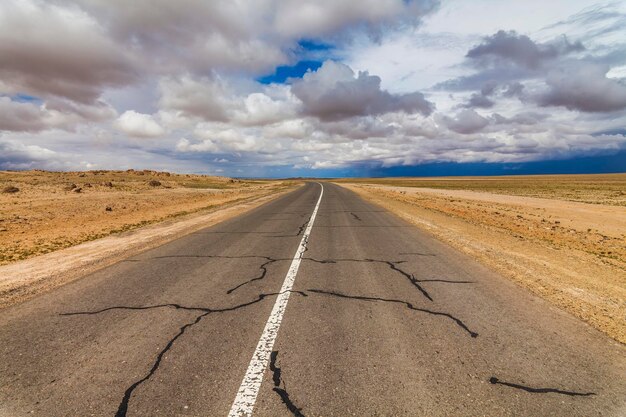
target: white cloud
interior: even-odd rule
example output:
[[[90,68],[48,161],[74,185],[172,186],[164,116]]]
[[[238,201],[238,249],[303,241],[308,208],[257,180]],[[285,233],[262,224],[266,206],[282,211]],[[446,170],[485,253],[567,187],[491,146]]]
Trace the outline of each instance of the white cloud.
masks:
[[[55,152],[49,149],[34,145],[27,145],[14,141],[3,140],[0,137],[0,169],[7,170],[30,169],[37,167],[45,167],[53,170],[59,166],[55,161],[59,155]]]
[[[626,12],[618,2],[593,6],[591,1],[530,2],[543,8],[539,15],[527,3],[451,0],[439,6],[436,0],[367,0],[356,8],[351,0],[188,1],[183,4],[164,0],[8,0],[0,3],[0,155],[2,166],[66,169],[90,166],[117,168],[151,168],[213,171],[216,163],[227,173],[260,174],[278,165],[323,168],[378,165],[388,166],[435,161],[523,161],[615,150],[625,148],[626,101],[624,27]],[[284,84],[261,85],[255,77],[272,73],[277,66],[312,58],[325,61],[319,69]],[[320,49],[308,50],[300,42],[318,45]],[[129,138],[154,138],[141,142]]]
[[[153,138],[161,136],[165,133],[165,129],[157,123],[151,115],[139,113],[129,110],[124,113],[116,120],[115,125],[119,130],[130,136],[140,138]]]
[[[184,76],[178,79],[168,78],[162,80],[160,84],[161,95],[160,106],[162,109],[176,111],[187,117],[197,117],[205,120],[220,121],[224,121],[228,120],[233,102],[228,97],[232,95],[223,81],[218,78],[207,78],[195,79],[188,76]]]

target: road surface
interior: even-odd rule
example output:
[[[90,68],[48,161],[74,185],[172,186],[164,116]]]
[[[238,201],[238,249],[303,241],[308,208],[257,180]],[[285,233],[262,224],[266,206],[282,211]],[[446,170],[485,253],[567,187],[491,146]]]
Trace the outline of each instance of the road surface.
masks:
[[[307,183],[304,187],[241,216],[148,251],[38,297],[0,312],[0,416],[213,416],[246,415],[252,408],[254,416],[626,416],[626,349],[585,324],[559,310],[386,211],[331,183]]]

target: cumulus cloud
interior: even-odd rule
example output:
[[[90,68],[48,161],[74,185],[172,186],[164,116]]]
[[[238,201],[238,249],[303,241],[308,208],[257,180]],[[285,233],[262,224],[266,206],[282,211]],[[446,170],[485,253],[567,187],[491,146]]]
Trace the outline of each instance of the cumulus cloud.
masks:
[[[281,2],[274,19],[274,23],[278,32],[286,36],[292,36],[313,38],[338,32],[355,25],[366,25],[373,26],[386,24],[393,20],[398,24],[398,20],[409,23],[417,22],[422,16],[438,7],[440,1],[433,1],[367,0],[362,0],[357,8],[351,0],[322,0],[312,1],[288,0]]]
[[[116,120],[115,125],[119,130],[125,133],[129,136],[140,138],[153,138],[161,136],[165,133],[164,128],[157,123],[151,115],[139,113],[129,110],[124,113]]]
[[[538,97],[539,104],[543,106],[562,106],[572,110],[577,110],[585,112],[608,112],[626,109],[626,85],[618,80],[607,78],[608,67],[601,65],[583,63],[555,70],[549,73],[546,82],[549,90]]]
[[[7,170],[12,170],[31,169],[35,167],[44,167],[53,169],[59,165],[54,160],[59,156],[55,151],[34,145],[27,145],[13,141],[0,140],[0,169]]]
[[[264,89],[264,91],[250,93],[242,99],[242,105],[235,112],[233,119],[234,122],[241,125],[254,126],[265,125],[287,121],[297,116],[299,110],[300,104],[288,87],[284,86],[273,85]]]
[[[401,94],[393,94],[381,89],[381,78],[361,71],[356,78],[351,68],[344,64],[332,61],[326,61],[317,71],[306,73],[302,79],[293,83],[292,92],[303,102],[303,113],[324,120],[338,120],[357,116],[374,115],[392,112],[419,113],[426,115],[432,114],[434,105],[424,98],[423,94],[416,92]]]
[[[483,64],[491,63],[495,60],[509,61],[521,66],[533,69],[538,68],[544,61],[553,59],[572,52],[579,52],[584,50],[582,43],[578,42],[570,43],[565,36],[561,37],[550,43],[537,43],[532,40],[526,35],[521,35],[514,31],[505,32],[507,31],[500,30],[495,34],[485,38],[482,43],[469,50],[466,56]]]
[[[203,120],[214,121],[226,121],[230,118],[230,114],[235,104],[232,98],[233,94],[225,83],[221,79],[214,77],[206,77],[197,79],[186,75],[179,78],[166,78],[161,81],[160,86],[161,95],[160,106],[163,109],[178,112],[182,115],[188,117],[196,117]]]
[[[307,121],[302,119],[294,119],[290,120],[287,120],[264,127],[263,132],[263,137],[272,138],[288,138],[298,140],[306,138],[312,135],[315,131],[315,127]]]
[[[525,100],[524,91],[524,85],[519,82],[514,82],[507,84],[500,84],[493,80],[490,80],[484,84],[479,92],[472,94],[467,102],[461,107],[472,108],[476,108],[489,109],[495,107],[497,99],[503,99],[518,98],[521,100]]]
[[[45,120],[45,114],[40,107],[29,103],[14,102],[8,97],[0,97],[0,131],[23,131],[36,132],[44,129],[46,125]]]
[[[450,14],[436,15],[420,26],[421,18],[439,7],[436,0],[366,0],[356,8],[351,0],[172,1],[168,0],[8,0],[0,3],[0,163],[4,167],[69,169],[100,163],[103,168],[159,167],[212,172],[214,163],[231,175],[265,175],[279,165],[293,169],[412,164],[433,161],[517,161],[625,148],[625,136],[594,134],[622,129],[626,120],[625,53],[618,16],[600,21],[582,14],[544,31],[521,18],[519,24],[490,14],[497,8],[485,8],[484,27],[475,22],[444,22]],[[296,64],[292,79],[285,83],[261,84],[277,67],[312,60],[324,65],[299,77]],[[594,27],[601,24],[591,39],[583,31],[566,33],[559,28],[585,25]],[[518,31],[499,31],[498,23]],[[155,138],[143,142],[128,138]]]
[[[618,49],[607,55],[593,55],[591,51],[587,51],[580,42],[570,42],[565,35],[544,43],[537,42],[526,36],[513,31],[507,32],[500,30],[493,35],[484,38],[482,43],[469,49],[466,55],[471,67],[478,69],[476,73],[464,76],[439,84],[440,89],[466,90],[475,88],[478,83],[483,82],[483,89],[478,93],[473,93],[462,107],[471,108],[494,108],[497,97],[506,98],[517,98],[527,105],[534,104],[542,107],[557,106],[573,110],[590,113],[614,112],[626,109],[626,86],[623,79],[607,77],[612,68],[611,63],[618,62],[621,55],[622,62],[626,55]],[[485,90],[485,86],[492,85],[497,82],[498,87]],[[574,54],[582,51],[590,52],[583,56]]]
[[[132,60],[122,49],[107,37],[99,23],[91,16],[77,8],[64,8],[54,4],[32,0],[10,0],[0,2],[0,89],[7,93],[17,93],[24,92],[40,96],[58,96],[85,104],[93,104],[98,98],[103,88],[127,85],[137,79]]]
[[[503,93],[503,96],[508,98],[515,97],[522,97],[524,89],[524,85],[522,83],[518,82],[513,82],[508,85]]]
[[[35,132],[52,129],[74,130],[78,125],[89,122],[101,122],[116,116],[115,110],[103,103],[96,103],[92,105],[75,106],[72,102],[61,100],[55,100],[42,104],[30,102],[22,102],[13,100],[9,97],[0,97],[0,131]]]
[[[493,107],[496,103],[486,95],[482,94],[473,93],[465,107],[472,108],[484,108],[484,109]]]
[[[288,1],[268,0],[263,2],[193,1],[180,5],[167,0],[139,0],[131,2],[119,0],[57,0],[50,2],[35,0],[7,0],[0,3],[0,94],[28,93],[42,98],[59,97],[84,104],[94,104],[105,90],[129,86],[151,77],[171,77],[177,79],[189,74],[195,79],[210,76],[216,71],[240,71],[250,74],[262,74],[291,59],[300,39],[335,35],[367,25],[378,25],[400,18],[417,22],[437,5],[436,0],[402,0],[368,1],[367,7],[353,7],[350,1]]]
[[[443,123],[452,131],[463,134],[469,134],[478,132],[489,124],[489,120],[481,116],[473,110],[469,109],[465,109],[456,114],[454,117],[444,116],[442,118]]]
[[[438,0],[367,0],[356,8],[350,0],[287,0],[274,0],[233,2],[225,0],[186,2],[183,6],[168,0],[137,0],[130,2],[122,0],[56,0],[67,8],[78,7],[102,23],[111,37],[121,44],[133,44],[134,52],[142,54],[142,61],[148,63],[151,69],[167,73],[189,71],[197,75],[204,75],[213,70],[241,70],[257,73],[267,71],[289,60],[288,49],[293,47],[302,38],[314,39],[323,36],[337,36],[358,28],[376,27],[400,20],[409,23],[418,23],[423,16],[437,8]]]
[[[548,115],[538,113],[534,112],[523,112],[507,118],[495,112],[492,116],[495,124],[508,125],[512,124],[527,125],[534,125],[548,118]]]

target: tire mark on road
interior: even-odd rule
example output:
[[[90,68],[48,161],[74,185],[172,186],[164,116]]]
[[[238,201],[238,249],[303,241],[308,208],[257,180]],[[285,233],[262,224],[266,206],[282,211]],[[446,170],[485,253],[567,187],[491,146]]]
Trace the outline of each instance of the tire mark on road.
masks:
[[[555,393],[570,396],[593,396],[597,394],[593,392],[580,392],[568,391],[552,388],[534,388],[518,384],[501,381],[495,377],[491,377],[489,380],[490,383],[494,385],[498,384],[526,391],[532,393]]]

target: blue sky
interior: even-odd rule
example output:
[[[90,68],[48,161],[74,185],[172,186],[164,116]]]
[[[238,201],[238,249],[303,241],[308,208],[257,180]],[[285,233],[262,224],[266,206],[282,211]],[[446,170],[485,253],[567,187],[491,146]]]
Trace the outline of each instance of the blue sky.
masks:
[[[323,62],[319,61],[302,60],[293,65],[279,66],[270,74],[265,75],[256,79],[260,84],[272,84],[276,83],[281,84],[288,83],[290,79],[295,79],[302,78],[307,71],[317,71],[322,66]]]
[[[241,2],[220,1],[191,1],[182,6],[163,0],[139,0],[123,6],[104,0],[72,0],[53,2],[34,0],[9,0],[0,3],[0,169],[150,169],[237,176],[482,175],[516,173],[626,172],[626,3],[618,1],[555,0],[518,2],[495,0],[363,0],[358,3],[346,0]]]

